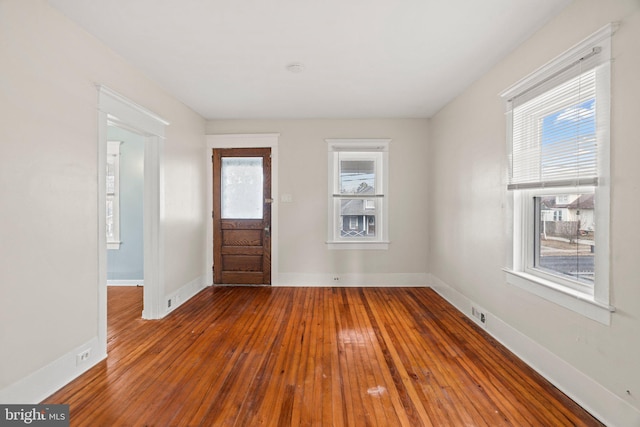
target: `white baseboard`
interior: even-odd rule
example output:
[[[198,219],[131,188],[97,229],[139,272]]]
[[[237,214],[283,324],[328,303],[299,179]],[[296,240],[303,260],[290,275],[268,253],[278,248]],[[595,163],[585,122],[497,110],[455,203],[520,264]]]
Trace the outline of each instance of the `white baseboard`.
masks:
[[[573,366],[513,327],[490,313],[485,313],[487,317],[485,324],[481,324],[471,313],[471,306],[478,306],[465,296],[436,277],[430,274],[431,287],[440,295],[475,322],[484,327],[486,331],[565,394],[606,425],[611,427],[618,426],[640,426],[640,412],[626,401],[577,369]]]
[[[205,276],[201,276],[186,284],[177,290],[165,296],[165,316],[194,296],[206,287],[205,282]]]
[[[99,353],[100,347],[97,336],[84,344],[75,348],[71,351],[56,360],[16,382],[0,390],[0,404],[37,404],[80,375],[106,358],[106,353]],[[86,350],[90,350],[89,358],[79,363],[76,362],[77,355]]]
[[[277,283],[272,286],[289,287],[423,287],[428,286],[428,273],[398,273],[362,274],[358,273],[354,274],[343,274],[305,273],[279,273]]]
[[[144,281],[145,280],[142,279],[138,280],[107,280],[107,286],[144,286]]]

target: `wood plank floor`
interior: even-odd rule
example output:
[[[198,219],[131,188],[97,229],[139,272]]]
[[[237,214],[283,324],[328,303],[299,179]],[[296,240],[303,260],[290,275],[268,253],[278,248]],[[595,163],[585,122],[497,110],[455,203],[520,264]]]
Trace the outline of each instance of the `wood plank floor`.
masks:
[[[161,321],[141,321],[142,288],[110,287],[109,291],[108,358],[44,401],[70,404],[71,426],[410,426],[596,426],[601,424],[491,338],[429,288],[312,288],[214,287],[206,289]]]

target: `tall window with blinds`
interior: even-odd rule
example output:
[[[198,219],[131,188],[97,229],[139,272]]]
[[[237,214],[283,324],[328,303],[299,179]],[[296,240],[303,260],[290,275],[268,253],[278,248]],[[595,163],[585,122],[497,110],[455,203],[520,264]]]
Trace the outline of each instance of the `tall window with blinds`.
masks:
[[[549,288],[572,295],[581,294],[582,298],[604,307],[608,305],[609,144],[610,39],[615,28],[610,24],[502,93],[506,108],[509,167],[507,188],[514,201],[513,265],[508,268],[507,279],[513,279],[514,284],[543,285],[546,289],[539,294],[549,295]]]

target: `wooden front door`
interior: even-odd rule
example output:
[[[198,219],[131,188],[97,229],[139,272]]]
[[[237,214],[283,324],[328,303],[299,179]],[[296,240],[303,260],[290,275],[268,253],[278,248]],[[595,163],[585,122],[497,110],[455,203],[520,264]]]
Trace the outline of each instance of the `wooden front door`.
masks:
[[[271,284],[271,149],[266,148],[213,149],[213,210],[214,284]]]

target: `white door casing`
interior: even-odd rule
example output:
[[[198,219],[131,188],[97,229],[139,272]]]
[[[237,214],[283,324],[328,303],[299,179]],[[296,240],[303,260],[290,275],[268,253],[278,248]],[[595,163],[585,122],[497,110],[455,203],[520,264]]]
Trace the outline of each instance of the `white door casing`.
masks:
[[[161,303],[164,292],[163,264],[164,256],[164,247],[163,230],[161,222],[163,206],[163,152],[165,129],[169,122],[157,115],[105,86],[97,85],[98,93],[98,246],[98,304],[100,353],[106,355],[107,323],[107,283],[106,204],[106,179],[107,127],[111,124],[133,131],[145,137],[144,162],[144,229],[143,233],[144,247],[144,309],[141,317],[147,319],[158,319],[164,314]]]

